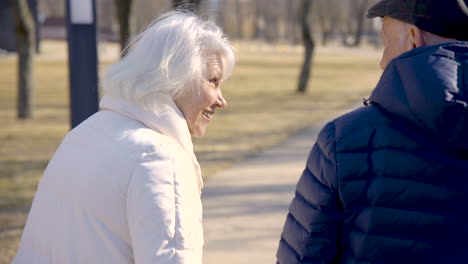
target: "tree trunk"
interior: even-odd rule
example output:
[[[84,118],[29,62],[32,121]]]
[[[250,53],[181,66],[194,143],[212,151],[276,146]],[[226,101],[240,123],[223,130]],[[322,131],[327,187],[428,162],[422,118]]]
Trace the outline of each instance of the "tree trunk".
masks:
[[[34,65],[35,39],[35,23],[27,2],[27,0],[10,0],[10,4],[12,8],[15,17],[18,60],[18,86],[17,109],[17,117],[21,119],[33,118],[33,103]]]
[[[265,18],[264,14],[265,12],[263,6],[263,1],[259,0],[255,0],[255,17],[254,38],[257,39],[263,39],[265,35]]]
[[[315,44],[311,33],[309,23],[308,24],[309,19],[311,0],[302,0],[302,7],[300,10],[300,14],[302,34],[305,51],[304,54],[304,61],[299,80],[298,88],[297,92],[302,93],[306,92],[312,66],[312,59],[314,51]]]
[[[241,0],[235,0],[234,6],[235,5],[236,24],[236,34],[239,39],[242,39],[243,37],[243,14],[242,9],[243,11],[241,4],[242,6]]]
[[[365,15],[369,1],[370,0],[355,0],[352,4],[350,11],[350,19],[355,23],[348,23],[348,28],[347,33],[343,34],[343,45],[352,47],[356,47],[360,45],[362,37],[364,31]],[[351,26],[354,25],[355,27]]]
[[[363,0],[365,1],[360,2],[358,8],[358,10],[356,10],[356,18],[357,28],[355,32],[354,41],[354,46],[356,47],[360,45],[361,43],[362,35],[364,26],[366,9],[367,11],[368,0]]]
[[[132,32],[131,33],[130,20],[131,14],[132,0],[115,0],[115,4],[118,22],[119,24],[119,39],[121,52],[121,56],[124,57],[127,52],[126,47],[131,36]]]
[[[322,33],[322,37],[321,42],[322,46],[326,46],[328,44],[328,40],[331,33],[332,32],[327,31],[329,30],[325,30],[321,29],[323,30]]]
[[[319,25],[322,32],[321,33],[322,36],[321,41],[323,46],[327,45],[328,31],[326,17],[326,16],[330,15],[325,12],[325,7],[324,7],[322,2],[320,1],[317,2],[318,6],[317,7],[318,11],[317,13]]]
[[[265,26],[266,32],[266,40],[269,42],[273,42],[278,41],[278,18],[277,16],[276,18],[271,9],[268,9],[264,17],[265,21],[266,28]]]
[[[329,0],[325,0],[328,2],[317,1],[318,6],[317,7],[317,12],[318,20],[321,31],[321,42],[323,46],[326,46],[330,37],[331,37],[333,32],[334,32],[338,22],[338,16],[333,12],[337,11],[331,10],[337,7],[331,7],[334,3],[330,3]]]
[[[297,32],[298,27],[297,10],[297,6],[296,1],[290,1],[287,5],[287,21],[288,25],[286,33],[286,38],[289,39],[291,44],[295,45],[299,44],[300,40],[298,35]]]

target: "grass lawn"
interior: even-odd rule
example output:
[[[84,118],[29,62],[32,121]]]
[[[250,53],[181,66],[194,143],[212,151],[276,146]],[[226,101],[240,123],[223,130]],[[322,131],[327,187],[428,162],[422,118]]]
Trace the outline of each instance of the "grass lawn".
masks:
[[[319,120],[329,117],[336,111],[359,103],[374,87],[380,74],[378,67],[378,53],[374,51],[349,50],[340,48],[318,48],[308,92],[301,95],[295,93],[297,79],[302,58],[301,48],[282,48],[265,46],[260,50],[244,43],[237,45],[238,55],[238,62],[232,77],[222,84],[223,93],[228,102],[228,107],[217,113],[204,138],[195,139],[195,150],[200,162],[205,179],[222,169],[227,167],[253,153],[284,140],[288,135]],[[68,86],[68,73],[66,59],[58,54],[65,54],[64,44],[52,43],[53,48],[44,47],[45,52],[36,59],[35,116],[33,120],[17,120],[15,111],[16,103],[16,58],[10,56],[0,57],[0,257],[0,263],[9,263],[16,252],[22,231],[38,181],[49,160],[63,137],[69,129]]]

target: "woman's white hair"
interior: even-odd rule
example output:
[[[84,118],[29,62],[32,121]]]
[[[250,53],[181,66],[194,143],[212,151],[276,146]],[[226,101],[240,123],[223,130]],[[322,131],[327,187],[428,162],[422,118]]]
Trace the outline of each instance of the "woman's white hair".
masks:
[[[146,30],[137,36],[127,47],[127,54],[119,61],[109,67],[101,83],[105,95],[122,99],[139,105],[148,110],[158,111],[157,98],[162,95],[168,95],[174,99],[188,90],[197,87],[207,78],[207,64],[209,56],[215,55],[219,60],[222,71],[221,80],[225,80],[232,72],[235,62],[234,50],[220,28],[213,22],[209,20],[203,20],[192,13],[183,11],[171,11],[154,20]]]

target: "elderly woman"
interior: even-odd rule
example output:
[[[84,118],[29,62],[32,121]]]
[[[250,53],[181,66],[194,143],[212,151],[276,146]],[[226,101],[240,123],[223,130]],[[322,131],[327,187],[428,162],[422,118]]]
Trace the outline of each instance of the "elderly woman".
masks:
[[[100,103],[102,110],[92,116],[69,133],[62,142],[45,171],[37,191],[14,263],[201,263],[203,242],[201,194],[202,182],[199,165],[193,151],[191,136],[203,136],[217,109],[226,107],[226,102],[221,93],[220,84],[232,71],[235,59],[233,49],[218,27],[211,22],[202,20],[190,13],[171,12],[164,15],[151,25],[131,44],[125,57],[110,67],[102,83],[105,94]]]

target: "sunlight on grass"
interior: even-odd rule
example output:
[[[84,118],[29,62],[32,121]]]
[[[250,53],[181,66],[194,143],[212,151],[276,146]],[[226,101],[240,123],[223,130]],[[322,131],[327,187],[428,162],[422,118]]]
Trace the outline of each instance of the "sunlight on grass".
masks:
[[[223,93],[228,101],[228,108],[218,111],[204,138],[194,140],[195,150],[205,178],[269,146],[279,143],[292,133],[313,123],[330,117],[338,110],[359,104],[361,98],[367,96],[375,84],[380,73],[377,66],[378,57],[342,49],[316,54],[308,93],[301,95],[295,92],[297,79],[302,58],[301,50],[297,49],[249,51],[240,46],[238,50],[238,62],[232,77],[222,84]],[[0,128],[0,263],[9,263],[16,250],[22,230],[38,181],[50,158],[69,129],[68,88],[68,66],[63,57],[53,53],[53,48],[47,47],[45,54],[36,59],[35,119],[23,121],[15,119],[16,92],[16,59],[12,56],[0,58],[0,120],[3,124]],[[53,47],[60,47],[63,54],[63,44],[53,42]]]

